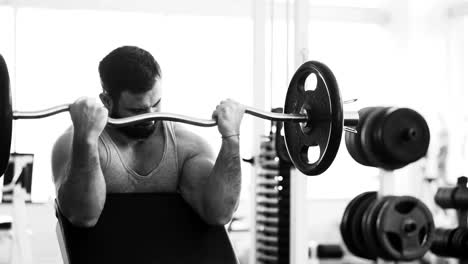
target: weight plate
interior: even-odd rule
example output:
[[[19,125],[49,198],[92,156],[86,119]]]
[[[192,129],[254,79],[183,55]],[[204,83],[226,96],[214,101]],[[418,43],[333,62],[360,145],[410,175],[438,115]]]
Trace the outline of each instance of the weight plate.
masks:
[[[0,55],[0,126],[1,124],[0,131],[0,177],[2,177],[7,168],[9,161],[10,155],[10,151],[12,135],[12,120],[13,116],[12,111],[12,102],[11,97],[10,82],[8,70],[6,63],[2,55]]]
[[[381,198],[377,198],[368,208],[364,213],[361,222],[361,226],[363,233],[363,238],[366,248],[375,255],[380,258],[387,259],[391,258],[382,250],[379,244],[377,237],[378,236],[376,228],[376,224],[377,216],[379,211],[382,207],[383,203],[388,200],[393,198],[393,196],[385,196]]]
[[[468,228],[464,227],[458,227],[454,229],[447,229],[437,228],[434,233],[434,238],[430,248],[431,252],[439,256],[446,257],[456,258],[461,259],[468,259],[468,250],[467,252],[468,244]]]
[[[380,118],[385,115],[386,107],[375,107],[374,111],[371,112],[367,118],[365,123],[362,128],[361,135],[361,142],[363,151],[365,155],[366,159],[372,167],[385,168],[385,162],[386,161],[382,160],[382,156],[376,147],[374,134],[378,124]]]
[[[384,250],[386,254],[390,256],[392,260],[410,261],[421,258],[429,249],[434,237],[434,223],[432,215],[428,208],[419,199],[409,196],[400,196],[385,201],[378,213],[376,221],[377,236],[380,247]]]
[[[337,153],[341,140],[343,128],[343,106],[341,97],[335,77],[329,68],[325,65],[319,62],[313,61],[309,61],[300,66],[292,78],[286,95],[285,106],[285,113],[296,114],[308,114],[308,123],[288,122],[284,122],[284,126],[286,146],[292,162],[296,168],[306,175],[318,175],[324,172],[332,163]],[[305,84],[307,77],[312,74],[316,74],[317,84],[315,90],[305,90]],[[319,158],[315,162],[309,161],[308,152],[310,147],[318,147],[320,151]]]
[[[439,256],[448,257],[452,257],[454,251],[452,245],[451,247],[452,236],[453,238],[454,229],[450,229],[436,228],[434,232],[434,238],[430,248],[431,252]]]
[[[275,146],[277,155],[280,160],[281,161],[287,164],[291,164],[290,156],[289,155],[286,146],[284,136],[283,136],[279,133],[277,133],[275,137]]]
[[[340,227],[340,231],[344,242],[349,251],[353,254],[359,257],[371,260],[375,260],[377,256],[370,251],[365,247],[363,238],[362,233],[361,221],[364,213],[369,206],[377,197],[377,192],[364,192],[353,199],[347,206],[344,212],[341,222]]]
[[[365,107],[367,108],[360,109],[358,113],[359,113],[359,122],[356,128],[357,133],[353,133],[349,132],[345,133],[345,141],[347,149],[352,158],[359,163],[365,166],[370,166],[369,162],[366,158],[361,142],[361,134],[362,128],[366,122],[367,118],[371,112],[375,110],[375,107]]]
[[[417,112],[408,108],[390,108],[382,122],[380,129],[377,130],[377,141],[380,143],[383,154],[389,159],[406,165],[416,161],[426,155],[429,146],[430,138],[430,132],[427,124],[424,118]]]
[[[281,132],[283,131],[283,122],[275,121],[273,121],[271,125],[276,127],[276,131],[274,131],[275,136],[274,137],[274,141],[276,152],[277,155],[280,160],[281,161],[287,164],[291,164],[291,160],[287,150],[284,137]],[[283,112],[283,108],[275,108],[271,111],[277,113],[281,113]]]
[[[457,187],[439,187],[437,190],[436,194],[434,199],[436,204],[440,207],[444,209],[452,209],[456,208],[454,199],[455,195],[454,195],[457,189]]]
[[[451,248],[453,248],[454,249],[452,257],[454,257],[462,259],[467,259],[468,257],[468,252],[467,248],[468,244],[468,229],[465,227],[459,227],[454,230],[452,239],[451,240]]]

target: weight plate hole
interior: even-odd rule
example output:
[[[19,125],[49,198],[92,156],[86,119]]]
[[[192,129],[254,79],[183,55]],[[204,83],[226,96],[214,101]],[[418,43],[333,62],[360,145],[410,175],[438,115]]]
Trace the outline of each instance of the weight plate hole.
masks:
[[[409,222],[404,225],[403,229],[405,232],[406,233],[411,233],[415,231],[416,231],[417,227],[416,223],[412,222]]]
[[[398,251],[398,252],[402,252],[402,244],[401,239],[399,235],[391,232],[388,232],[384,235],[386,235],[388,240],[394,249]]]
[[[404,214],[404,215],[409,213],[415,208],[416,204],[416,203],[408,201],[399,203],[395,206],[395,210],[399,212],[400,214]]]
[[[417,139],[418,135],[417,130],[413,128],[408,128],[408,129],[404,131],[403,135],[403,139],[406,141],[412,141],[416,139]]]
[[[307,163],[312,164],[318,161],[320,157],[320,147],[318,146],[308,146],[307,153]]]
[[[424,228],[421,228],[418,235],[419,235],[419,239],[420,245],[424,245],[427,241],[428,238],[427,233],[426,227],[422,227]]]
[[[309,74],[307,78],[306,78],[304,90],[307,91],[312,91],[316,90],[317,86],[317,77],[315,73],[310,73],[312,74]]]

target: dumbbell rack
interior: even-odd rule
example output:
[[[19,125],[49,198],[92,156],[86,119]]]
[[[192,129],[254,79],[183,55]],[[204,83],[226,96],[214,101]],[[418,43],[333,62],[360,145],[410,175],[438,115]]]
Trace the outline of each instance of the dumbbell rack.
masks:
[[[277,122],[272,122],[272,129],[269,136],[265,137],[262,143],[263,148],[258,163],[255,188],[255,260],[256,263],[282,263],[286,264],[290,263],[290,175],[291,166],[290,162],[279,157],[275,143],[276,136],[281,136],[275,131],[281,129],[277,126]]]
[[[380,187],[377,192],[365,192],[352,200],[345,211],[340,229],[349,250],[357,256],[381,263],[394,263],[401,260],[412,260],[422,257],[427,251],[430,245],[434,228],[432,215],[428,208],[414,196],[396,196],[401,190],[401,179],[395,175],[394,171],[418,160],[426,155],[430,140],[430,132],[427,123],[422,115],[410,108],[384,107],[367,107],[359,110],[359,122],[356,128],[357,133],[346,133],[345,138],[348,151],[355,161],[365,166],[380,168],[379,175]],[[407,177],[409,181],[415,177]]]
[[[455,209],[457,213],[458,227],[454,229],[436,228],[436,238],[430,250],[436,255],[443,257],[447,257],[458,258],[460,264],[467,264],[468,260],[466,251],[468,250],[466,247],[468,243],[468,177],[458,177],[457,184],[455,187],[442,187],[438,189],[435,197],[435,201],[438,206],[444,209]]]

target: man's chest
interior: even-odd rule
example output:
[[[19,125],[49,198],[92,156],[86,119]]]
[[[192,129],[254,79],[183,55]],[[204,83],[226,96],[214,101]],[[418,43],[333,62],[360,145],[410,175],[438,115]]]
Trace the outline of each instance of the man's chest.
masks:
[[[130,168],[134,171],[141,175],[146,175],[150,173],[160,164],[167,150],[166,143],[162,137],[156,137],[143,143],[129,146],[118,146],[122,161],[124,162],[126,166]]]

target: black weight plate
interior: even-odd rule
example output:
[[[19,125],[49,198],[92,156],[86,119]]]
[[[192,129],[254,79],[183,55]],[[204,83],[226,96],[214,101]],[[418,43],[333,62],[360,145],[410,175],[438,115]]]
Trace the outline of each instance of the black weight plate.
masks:
[[[387,117],[383,119],[383,123],[379,132],[378,138],[382,145],[382,149],[384,153],[389,159],[393,159],[406,165],[416,161],[426,155],[429,146],[430,138],[430,132],[427,124],[424,118],[417,112],[408,108],[391,108],[387,113]]]
[[[454,248],[451,243],[454,231],[456,231],[454,229],[450,229],[436,228],[434,232],[434,238],[430,248],[431,252],[435,254],[436,255],[446,257],[457,257],[453,254],[454,252]]]
[[[363,151],[367,160],[372,167],[385,168],[387,167],[385,162],[377,147],[374,135],[379,123],[379,119],[384,116],[387,108],[383,107],[376,107],[375,110],[370,113],[366,120],[366,123],[363,125],[361,133],[361,142]]]
[[[275,137],[275,147],[277,155],[280,160],[281,161],[286,163],[287,164],[291,164],[291,160],[286,147],[284,136],[283,136],[279,133],[277,133]]]
[[[376,228],[376,224],[377,218],[379,211],[384,203],[388,200],[393,198],[393,196],[384,196],[384,197],[376,199],[363,214],[363,217],[361,222],[363,234],[363,239],[368,250],[380,258],[387,259],[391,258],[384,252],[380,246],[377,236],[378,236]]]
[[[347,206],[343,214],[340,226],[340,231],[344,242],[349,251],[353,254],[359,257],[371,260],[375,260],[377,256],[368,251],[364,244],[362,233],[361,223],[362,217],[364,213],[368,207],[377,197],[377,192],[364,192],[353,199]]]
[[[361,142],[361,134],[362,128],[366,122],[367,118],[371,112],[375,110],[375,107],[366,107],[358,111],[359,115],[359,122],[356,128],[357,133],[347,132],[345,134],[345,141],[348,152],[355,161],[365,166],[370,166],[369,162],[366,158]]]
[[[318,175],[324,172],[332,163],[337,153],[341,140],[343,128],[343,107],[340,92],[335,77],[329,68],[325,65],[319,62],[313,61],[309,61],[300,66],[292,78],[287,93],[285,103],[285,113],[296,114],[303,114],[307,113],[309,121],[305,124],[294,122],[284,122],[284,126],[286,146],[292,162],[296,168],[306,175]],[[317,78],[317,86],[315,90],[305,90],[304,86],[307,78],[311,74],[315,74]],[[320,150],[320,155],[317,161],[310,162],[308,156],[308,149],[313,146],[318,146]]]
[[[0,55],[0,177],[2,177],[7,168],[9,161],[10,155],[10,151],[12,135],[12,102],[11,97],[10,82],[8,70],[6,63],[2,55]]]
[[[452,209],[457,208],[455,204],[457,203],[454,200],[455,193],[458,188],[448,187],[439,187],[437,190],[436,194],[434,199],[436,204],[440,207],[444,209]]]
[[[276,152],[277,155],[280,160],[281,161],[287,164],[292,164],[291,161],[289,154],[286,147],[285,139],[281,132],[282,132],[283,128],[283,122],[276,121],[272,121],[272,126],[275,125],[276,127],[274,141]],[[283,108],[275,108],[271,111],[277,113],[281,113],[283,112]]]
[[[468,228],[464,227],[458,227],[453,231],[453,235],[451,241],[451,248],[454,248],[453,252],[452,257],[454,257],[462,259],[467,259],[468,257],[468,252],[467,248],[468,244]]]
[[[421,258],[429,249],[434,238],[434,223],[432,215],[430,211],[423,202],[414,197],[408,196],[401,196],[385,201],[378,213],[376,221],[377,237],[380,246],[392,260],[409,261]]]
[[[368,207],[363,214],[361,221],[361,226],[362,234],[364,242],[364,245],[372,255],[378,256],[378,252],[375,243],[375,241],[371,241],[372,237],[369,234],[369,228],[367,222],[369,221],[368,219],[370,216],[371,211],[380,200],[380,199],[376,198]]]
[[[366,195],[366,193],[362,193],[351,200],[346,207],[343,214],[340,225],[340,231],[343,241],[348,249],[352,254],[357,255],[358,253],[357,246],[353,242],[352,235],[352,231],[353,227],[351,225],[351,220],[354,216],[357,207],[362,204],[361,200],[362,201]]]
[[[383,141],[382,136],[384,133],[384,126],[385,122],[391,114],[395,108],[387,107],[384,111],[378,118],[374,120],[375,123],[371,132],[370,130],[372,141],[372,148],[377,156],[381,162],[380,168],[387,170],[393,170],[401,168],[407,164],[400,162],[402,161],[397,160],[390,156],[385,151],[385,145]]]

